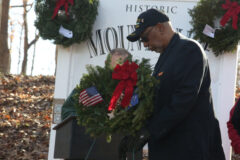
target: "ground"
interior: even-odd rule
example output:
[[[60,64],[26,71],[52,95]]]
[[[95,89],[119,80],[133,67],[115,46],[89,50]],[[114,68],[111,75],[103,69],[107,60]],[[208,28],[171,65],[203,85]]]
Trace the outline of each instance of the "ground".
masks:
[[[55,77],[51,76],[37,76],[33,77],[29,76],[9,75],[0,76],[0,142],[1,146],[0,155],[0,159],[9,160],[19,160],[23,159],[32,160],[47,159],[50,128],[51,123],[52,107],[53,95],[54,89]]]

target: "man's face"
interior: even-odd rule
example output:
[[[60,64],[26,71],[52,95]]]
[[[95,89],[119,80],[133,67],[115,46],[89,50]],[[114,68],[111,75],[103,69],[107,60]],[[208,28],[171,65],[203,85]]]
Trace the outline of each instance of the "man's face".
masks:
[[[119,65],[123,64],[123,63],[126,59],[128,56],[128,54],[122,54],[118,52],[114,52],[116,53],[112,54],[111,59],[110,65],[112,69],[113,68],[114,69],[118,63]]]
[[[162,53],[164,51],[163,38],[161,34],[160,33],[158,26],[151,26],[147,28],[142,34],[140,38],[140,39],[143,43],[145,48],[146,46],[149,50],[154,51],[160,53]]]

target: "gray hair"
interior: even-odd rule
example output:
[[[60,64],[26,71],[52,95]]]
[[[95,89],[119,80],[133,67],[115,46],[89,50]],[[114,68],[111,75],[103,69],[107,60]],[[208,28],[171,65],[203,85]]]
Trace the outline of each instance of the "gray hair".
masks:
[[[128,52],[129,51],[123,48],[116,48],[110,51],[111,56],[112,55],[117,53],[121,55],[127,55],[125,54],[129,55],[127,56],[132,55]]]

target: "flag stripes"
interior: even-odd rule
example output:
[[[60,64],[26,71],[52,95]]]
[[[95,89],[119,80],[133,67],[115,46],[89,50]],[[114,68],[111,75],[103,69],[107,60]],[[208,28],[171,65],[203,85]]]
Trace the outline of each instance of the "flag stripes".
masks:
[[[85,106],[92,106],[103,101],[102,97],[101,96],[97,91],[95,87],[91,87],[89,88],[88,88],[84,90],[81,93],[80,91],[79,99],[79,103],[81,103]]]

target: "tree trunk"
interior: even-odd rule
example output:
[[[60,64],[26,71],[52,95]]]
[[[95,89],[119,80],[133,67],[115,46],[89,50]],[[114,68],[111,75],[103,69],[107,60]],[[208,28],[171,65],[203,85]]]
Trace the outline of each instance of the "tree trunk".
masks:
[[[28,29],[27,14],[27,1],[25,0],[23,0],[23,19],[24,35],[24,55],[22,65],[22,69],[21,74],[26,75],[27,62],[28,56]]]
[[[11,0],[1,0],[0,5],[0,72],[5,73],[9,73],[10,69],[10,61],[11,63],[10,57],[11,59],[8,47],[8,23],[9,5],[9,1]]]
[[[23,2],[23,6],[14,6],[17,7],[23,7],[23,19],[24,35],[24,55],[22,65],[22,69],[21,74],[26,75],[27,65],[28,55],[28,51],[32,45],[36,43],[38,41],[39,37],[39,35],[37,35],[36,34],[35,39],[33,39],[29,44],[28,39],[28,28],[27,13],[29,12],[33,5],[33,3],[31,4],[27,4],[28,0],[22,0]],[[30,9],[28,11],[27,9],[28,6],[30,6]]]
[[[32,61],[31,74],[32,76],[33,72],[35,60],[36,50],[36,43],[34,43],[34,48]],[[37,33],[36,35],[37,30],[35,30],[35,40],[37,37]]]
[[[18,64],[17,73],[20,73],[22,71],[20,70],[21,64],[21,54],[22,52],[21,51],[22,47],[21,49],[22,45],[22,41],[23,37],[22,39],[23,30],[24,28],[22,24],[21,29],[19,40],[19,45],[18,58]]]

